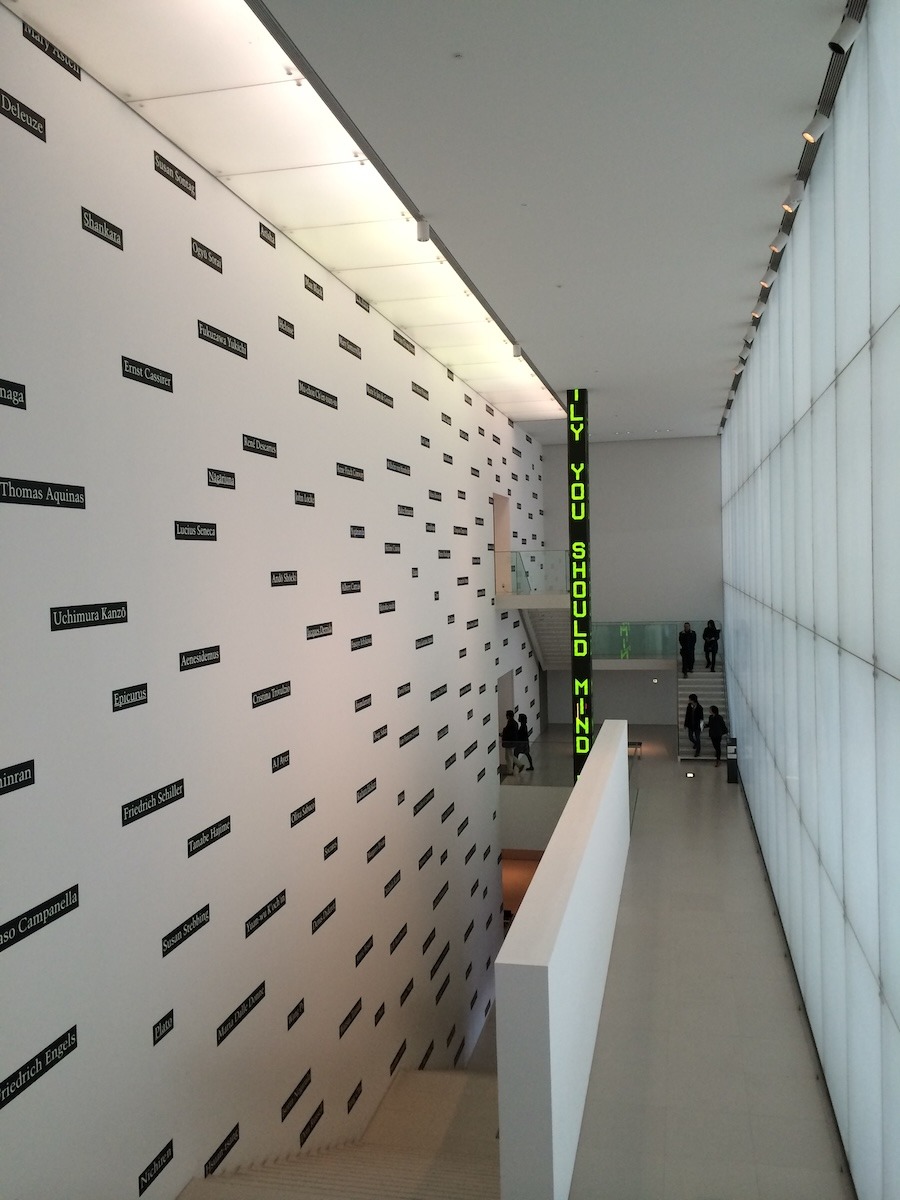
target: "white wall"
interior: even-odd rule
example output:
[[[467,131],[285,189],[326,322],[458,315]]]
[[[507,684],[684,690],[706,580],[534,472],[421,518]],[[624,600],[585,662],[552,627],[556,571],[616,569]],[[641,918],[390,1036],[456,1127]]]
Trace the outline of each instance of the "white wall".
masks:
[[[731,728],[737,738],[740,767],[860,1200],[894,1200],[900,1193],[900,673],[900,538],[900,420],[896,389],[900,368],[900,243],[896,206],[900,177],[900,6],[893,0],[872,0],[841,85],[831,126],[822,141],[724,437],[723,475]]]
[[[626,722],[610,721],[603,726],[554,831],[497,959],[497,1046],[500,1116],[501,1195],[506,1200],[564,1200],[569,1195],[614,933],[630,836],[629,790]]]
[[[719,437],[590,444],[592,617],[595,622],[721,619],[723,608]],[[545,541],[550,550],[567,545],[566,446],[552,445],[543,448],[546,489]]]
[[[115,1200],[141,1191],[168,1200],[234,1139],[225,1167],[293,1151],[323,1105],[307,1149],[358,1136],[387,1087],[393,1070],[465,1062],[492,1001],[492,962],[502,931],[497,835],[497,675],[514,672],[515,704],[538,723],[537,667],[516,616],[493,609],[491,492],[509,493],[524,527],[513,534],[541,545],[539,448],[420,350],[413,356],[394,342],[392,327],[278,233],[274,249],[261,238],[259,217],[85,75],[79,80],[23,37],[21,24],[0,8],[5,91],[45,122],[45,142],[11,118],[0,120],[4,189],[0,250],[4,295],[0,348],[0,561],[4,562],[0,742],[0,1109],[0,1194],[22,1200]],[[51,609],[127,604],[127,622],[51,627]],[[84,507],[31,502],[14,479],[84,489]],[[124,376],[123,356],[172,373],[171,392]],[[198,320],[246,342],[246,359],[198,338]],[[122,249],[82,228],[83,207],[123,230]],[[153,169],[158,151],[196,181],[195,199]],[[216,540],[175,540],[175,522],[214,524]],[[146,684],[146,703],[114,710],[113,692]],[[192,256],[192,238],[222,255],[221,273]],[[289,680],[290,693],[254,708],[251,695]],[[244,450],[243,434],[275,442],[277,458]],[[299,379],[337,398],[337,409],[300,394]],[[182,653],[211,647],[204,665],[182,671]],[[234,472],[234,488],[209,486],[208,469]],[[216,827],[222,835],[193,853],[188,840]],[[297,585],[273,586],[273,572],[297,571]],[[338,477],[338,462],[361,469],[364,480]],[[147,795],[150,799],[124,824],[122,808]],[[361,347],[361,359],[338,347],[339,334]],[[367,395],[367,383],[393,398],[392,408]],[[325,288],[321,300],[303,285],[307,274]],[[315,493],[315,506],[295,504],[296,491]],[[324,622],[331,635],[308,638]]]

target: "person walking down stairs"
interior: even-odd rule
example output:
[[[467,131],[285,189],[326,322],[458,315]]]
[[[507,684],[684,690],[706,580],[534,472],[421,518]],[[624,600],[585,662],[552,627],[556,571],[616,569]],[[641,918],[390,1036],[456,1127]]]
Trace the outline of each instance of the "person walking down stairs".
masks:
[[[689,622],[685,622],[683,629],[678,635],[683,675],[684,679],[694,669],[695,651],[697,637],[696,632],[692,630]]]
[[[721,759],[721,746],[722,738],[729,732],[726,723],[720,714],[717,706],[711,704],[708,725],[708,731],[715,753],[715,766],[719,767]]]
[[[684,720],[684,726],[688,733],[689,738],[694,748],[694,756],[699,757],[701,750],[701,734],[703,727],[703,710],[695,693],[690,693]]]
[[[530,752],[530,733],[533,731],[528,729],[526,716],[524,713],[519,715],[518,721],[519,725],[518,744],[516,750],[516,757],[523,756],[527,758],[529,764],[527,770],[532,772],[534,769],[533,761]]]
[[[721,630],[717,628],[713,619],[710,619],[703,631],[703,645],[707,669],[714,672],[716,658],[718,651],[718,647]]]

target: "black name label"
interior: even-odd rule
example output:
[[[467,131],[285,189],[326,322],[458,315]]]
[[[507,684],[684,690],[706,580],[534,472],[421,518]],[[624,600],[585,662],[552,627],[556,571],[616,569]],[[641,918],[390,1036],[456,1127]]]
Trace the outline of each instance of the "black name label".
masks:
[[[34,760],[29,760],[1,768],[0,769],[0,795],[33,785],[35,781],[35,765]]]
[[[209,923],[210,917],[210,908],[207,904],[162,938],[162,956],[165,957],[199,930]]]
[[[208,486],[234,490],[236,486],[236,478],[233,472],[207,468],[207,478]]]
[[[46,142],[46,122],[44,117],[28,107],[4,90],[0,88],[0,113],[44,142]]]
[[[290,1030],[296,1022],[303,1014],[305,1010],[305,999],[302,997],[298,1004],[292,1009],[287,1018],[287,1029]]]
[[[392,396],[376,388],[370,384],[366,384],[366,392],[367,396],[374,399],[388,407],[394,407],[394,400]]]
[[[404,924],[392,940],[390,944],[390,953],[393,954],[407,935],[408,931],[408,925]]]
[[[299,1136],[299,1143],[301,1148],[305,1145],[312,1133],[324,1114],[324,1100],[321,1100],[311,1116],[302,1129]]]
[[[274,458],[277,458],[277,443],[254,435],[242,434],[242,447],[244,451],[258,454]]]
[[[386,466],[388,470],[408,476],[411,474],[411,469],[409,465],[389,458],[386,461]]]
[[[371,862],[375,857],[385,849],[386,843],[386,837],[382,836],[367,852],[367,862]]]
[[[435,689],[432,690],[430,694],[430,700],[433,701],[446,694],[448,689],[447,685],[445,684]]]
[[[23,36],[76,78],[80,80],[81,76],[81,68],[78,63],[73,60],[36,30],[23,21]]]
[[[399,883],[401,878],[401,873],[399,869],[384,886],[384,893],[385,899],[394,890]]]
[[[248,358],[248,350],[247,343],[231,334],[214,327],[202,320],[198,320],[198,338],[221,348],[244,359]]]
[[[366,941],[355,954],[355,964],[357,968],[374,947],[374,938],[371,934]]]
[[[393,1075],[406,1052],[407,1048],[407,1042],[405,1038],[404,1040],[398,1049],[390,1065],[390,1074]]]
[[[362,357],[362,351],[359,345],[353,342],[348,338],[343,335],[338,335],[338,346],[360,360]]]
[[[251,694],[251,705],[254,709],[258,707],[291,696],[291,684],[289,680],[284,682],[256,691]]]
[[[435,796],[435,789],[430,789],[414,806],[414,816],[418,814]]]
[[[24,384],[12,381],[0,379],[0,405],[26,410],[26,388]]]
[[[399,741],[399,745],[401,748],[406,745],[419,736],[420,731],[418,725],[400,736]]]
[[[393,338],[394,342],[401,346],[411,354],[415,356],[416,350],[415,344],[394,329],[393,334]]]
[[[278,316],[277,321],[277,325],[278,331],[292,339],[295,338],[295,325],[284,317]]]
[[[184,780],[180,779],[122,805],[122,824],[125,826],[184,798],[185,793]]]
[[[311,931],[314,935],[336,911],[336,898],[334,898],[312,919],[311,926]]]
[[[152,1034],[152,1044],[155,1046],[166,1036],[174,1030],[174,1009],[172,1009],[154,1024]]]
[[[179,671],[185,671],[217,664],[221,661],[220,646],[215,645],[207,647],[194,649],[188,651],[180,652],[179,659]]]
[[[429,394],[427,389],[413,381],[410,387],[414,393],[427,400],[429,399]]]
[[[6,1106],[46,1072],[57,1064],[77,1047],[77,1026],[73,1026],[66,1032],[11,1074],[0,1082],[0,1109]]]
[[[367,782],[367,783],[358,789],[356,795],[356,800],[358,804],[364,799],[375,791],[377,786],[377,777]]]
[[[154,170],[196,200],[196,182],[182,171],[175,165],[158,152],[154,152]]]
[[[350,527],[350,535],[351,539],[364,539],[366,535],[365,528],[364,526],[352,525]]]
[[[174,532],[175,540],[189,540],[212,541],[217,540],[217,526],[213,523],[175,520],[174,525]]]
[[[245,938],[249,937],[262,925],[267,921],[286,904],[286,891],[282,890],[279,894],[274,897],[265,905],[248,919],[245,923]]]
[[[302,805],[291,813],[290,822],[292,828],[302,821],[315,813],[316,807],[315,797]]]
[[[336,472],[337,476],[358,481],[363,481],[365,477],[363,468],[358,467],[338,462],[336,465]]]
[[[370,693],[355,700],[354,705],[355,711],[359,712],[371,706],[372,702],[372,696]]]
[[[271,768],[273,774],[290,766],[290,751],[286,750],[277,755],[272,757],[271,762]]]
[[[187,856],[191,857],[231,833],[231,819],[230,815],[223,818],[188,838],[187,843]]]
[[[79,892],[78,885],[74,885],[25,912],[0,925],[0,952],[21,941],[78,907],[79,903]]]
[[[339,1028],[339,1038],[343,1037],[352,1024],[362,1011],[362,1000],[360,997],[345,1017],[341,1022]]]
[[[0,503],[6,503],[84,509],[86,504],[85,489],[82,485],[29,480],[6,477],[0,477]]]
[[[270,228],[263,223],[259,221],[259,238],[272,248],[276,246],[276,236],[275,231]]]
[[[118,249],[123,250],[124,248],[122,228],[110,222],[101,216],[82,206],[81,210],[82,216],[82,229]]]
[[[138,1177],[138,1186],[139,1196],[143,1194],[161,1172],[172,1160],[174,1156],[173,1140],[170,1140]]]
[[[311,1084],[311,1069],[308,1069],[303,1077],[283,1104],[281,1110],[281,1120],[283,1122]]]
[[[145,363],[122,356],[122,373],[124,377],[170,393],[173,392],[173,374]]]
[[[362,635],[352,638],[350,645],[351,651],[371,647],[373,643],[373,639],[371,634],[367,635]]]
[[[433,635],[428,635],[415,640],[415,646],[416,649],[424,648],[433,644]]]
[[[272,587],[285,586],[296,586],[298,583],[298,570],[287,570],[285,571],[273,571],[270,576]]]
[[[396,610],[396,601],[383,601],[379,603],[378,610],[379,614],[385,614],[397,611]]]
[[[144,682],[120,689],[114,690],[112,694],[112,711],[116,712],[133,707],[143,705],[148,702],[148,684]]]
[[[294,495],[294,501],[296,505],[314,507],[316,503],[315,497],[315,493],[301,490],[295,490]]]
[[[217,1045],[221,1044],[259,1003],[265,996],[265,982],[263,981],[225,1020],[217,1029]]]
[[[301,379],[298,383],[299,394],[312,399],[326,406],[336,410],[338,407],[338,400],[337,396],[315,386]]]
[[[304,277],[304,284],[305,288],[320,300],[324,300],[324,289],[322,285],[306,274]]]
[[[98,604],[50,608],[51,631],[100,625],[127,623],[127,602],[114,602],[106,604]]]
[[[192,238],[191,243],[192,256],[216,271],[221,274],[223,270],[223,264],[221,255],[201,243],[196,239]]]
[[[236,1124],[210,1158],[204,1166],[204,1178],[212,1175],[239,1140],[239,1124]]]
[[[306,640],[313,640],[318,638],[332,636],[333,631],[332,622],[326,622],[315,625],[306,626]]]

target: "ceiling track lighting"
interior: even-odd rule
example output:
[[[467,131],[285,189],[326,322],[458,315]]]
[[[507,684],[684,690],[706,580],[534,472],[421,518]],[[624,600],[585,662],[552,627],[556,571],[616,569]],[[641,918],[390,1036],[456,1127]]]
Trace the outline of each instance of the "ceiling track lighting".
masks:
[[[422,243],[430,241],[431,235],[430,225],[429,221],[423,218],[416,221],[416,231],[417,241]]]
[[[802,133],[803,139],[808,143],[813,144],[817,142],[827,129],[830,123],[830,117],[819,111],[814,116]]]
[[[518,343],[513,343],[513,356],[516,358],[521,358],[523,353],[521,345]]]
[[[792,183],[787,196],[782,203],[782,207],[786,213],[793,213],[799,205],[803,197],[805,189],[805,184],[802,180],[795,178]]]
[[[785,231],[780,231],[769,245],[769,248],[773,254],[780,253],[786,246],[788,239],[788,235]]]
[[[843,55],[850,50],[861,28],[861,23],[853,18],[845,17],[834,36],[828,43],[829,48],[834,54]]]
[[[768,289],[775,282],[776,276],[776,271],[770,267],[763,276],[760,282],[760,286]]]
[[[752,344],[757,332],[757,327],[751,323],[748,327],[744,335],[744,343],[748,345]]]
[[[765,299],[761,299],[757,301],[752,314],[754,318],[759,319],[762,315],[765,309],[767,303]]]

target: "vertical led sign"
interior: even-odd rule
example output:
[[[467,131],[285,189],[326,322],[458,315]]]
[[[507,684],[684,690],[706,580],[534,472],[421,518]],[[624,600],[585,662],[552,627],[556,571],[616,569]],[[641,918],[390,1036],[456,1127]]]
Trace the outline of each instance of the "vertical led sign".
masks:
[[[591,640],[589,497],[588,476],[588,393],[586,389],[567,390],[567,419],[568,470],[567,474],[570,594],[570,630],[572,665],[572,695],[574,779],[578,777],[590,751],[592,742],[592,663]]]

